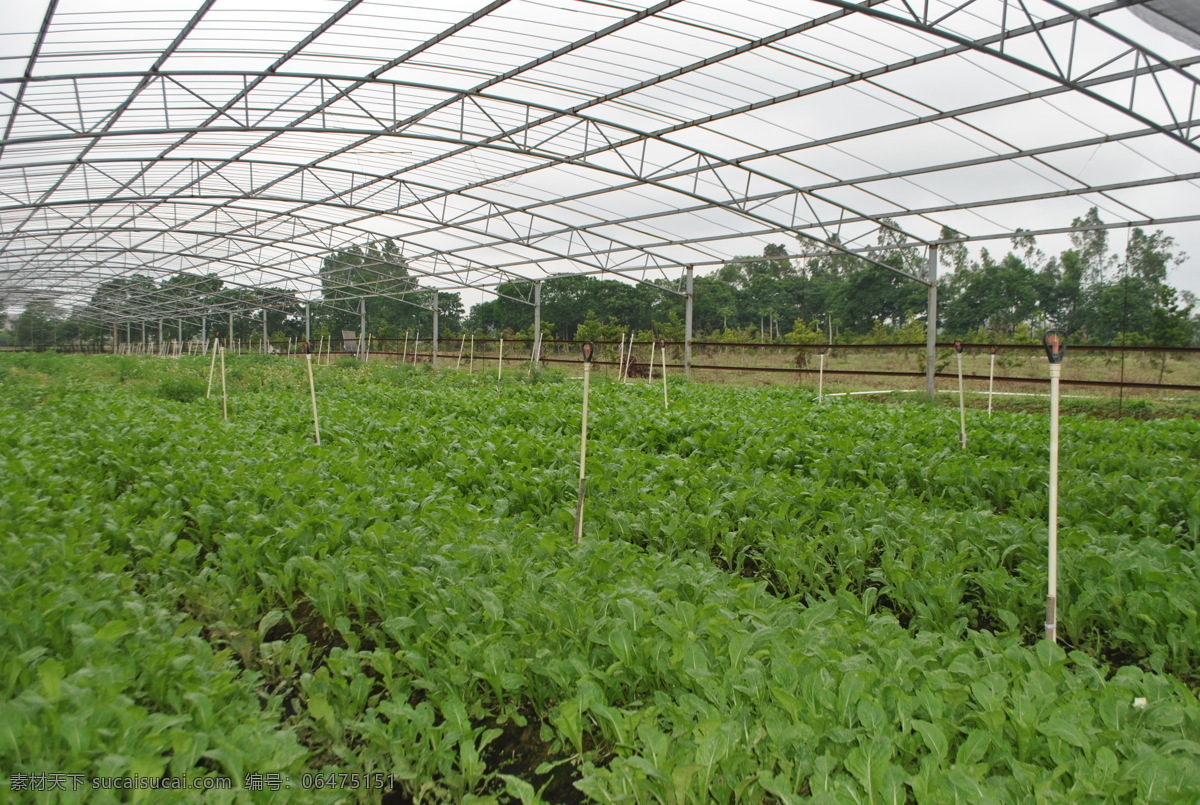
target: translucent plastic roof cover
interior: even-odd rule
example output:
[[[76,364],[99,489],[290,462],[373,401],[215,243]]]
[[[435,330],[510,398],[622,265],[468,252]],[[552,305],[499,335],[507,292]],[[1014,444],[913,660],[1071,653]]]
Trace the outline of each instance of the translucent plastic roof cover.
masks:
[[[316,299],[325,254],[391,237],[425,288],[461,289],[554,275],[610,272],[638,279],[678,278],[682,266],[708,267],[782,241],[797,251],[873,247],[883,226],[896,230],[891,240],[919,245],[938,240],[944,226],[975,239],[1062,227],[1094,205],[1106,222],[1156,225],[1198,219],[1197,50],[1147,25],[1119,1],[1089,7],[1050,0],[661,0],[493,0],[31,0],[6,6],[0,42],[0,307],[19,307],[32,296],[53,294],[61,304],[84,303],[104,280],[138,274],[162,280],[180,271],[217,274],[234,287],[275,287]],[[199,312],[150,291],[137,315],[151,319]]]

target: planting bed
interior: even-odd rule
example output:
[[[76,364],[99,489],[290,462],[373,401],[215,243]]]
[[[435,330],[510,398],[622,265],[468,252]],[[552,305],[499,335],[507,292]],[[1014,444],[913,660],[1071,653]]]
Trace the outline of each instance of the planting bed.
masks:
[[[33,774],[233,779],[233,791],[180,791],[172,800],[202,802],[646,802],[845,803],[1200,802],[1200,431],[1193,420],[1065,420],[1061,429],[1059,646],[1040,640],[1045,609],[1047,421],[1039,414],[969,412],[970,448],[958,450],[957,412],[919,404],[814,403],[809,389],[712,387],[672,381],[670,411],[663,411],[661,387],[596,380],[592,387],[585,541],[571,544],[578,470],[580,384],[559,375],[482,377],[381,365],[318,368],[321,446],[314,445],[304,364],[254,356],[228,359],[230,421],[204,392],[208,360],[0,356],[0,773],[0,799],[15,801],[162,801],[158,791],[19,792]]]

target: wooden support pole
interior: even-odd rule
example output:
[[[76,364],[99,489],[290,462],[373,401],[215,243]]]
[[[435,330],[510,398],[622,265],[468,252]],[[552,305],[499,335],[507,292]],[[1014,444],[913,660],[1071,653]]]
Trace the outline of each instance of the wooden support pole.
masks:
[[[315,385],[312,367],[312,357],[310,353],[305,354],[309,383],[314,426],[314,439],[316,445],[320,445],[320,437],[317,404],[315,394]]]
[[[225,358],[225,350],[222,348],[220,352],[221,378],[222,402],[222,413],[224,421],[228,419],[227,398],[226,377],[224,356]]]
[[[206,399],[210,398],[217,357],[217,351],[219,343],[219,339],[214,337],[212,357],[210,363],[210,372],[208,380],[208,388],[206,392]]]

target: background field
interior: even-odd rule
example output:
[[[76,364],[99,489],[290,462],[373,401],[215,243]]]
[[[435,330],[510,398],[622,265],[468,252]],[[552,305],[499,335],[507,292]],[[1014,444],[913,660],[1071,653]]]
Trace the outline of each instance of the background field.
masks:
[[[558,802],[1190,802],[1200,798],[1200,553],[1200,436],[1193,420],[1065,419],[1062,444],[1060,646],[1044,643],[1047,421],[1040,414],[969,412],[969,449],[957,449],[957,412],[922,404],[868,405],[844,397],[816,405],[811,389],[671,384],[672,408],[664,412],[660,388],[595,378],[585,543],[572,546],[581,387],[561,373],[458,374],[344,360],[317,370],[323,444],[313,445],[304,364],[256,355],[228,359],[230,421],[204,396],[208,360],[41,355],[0,356],[0,530],[7,572],[0,580],[0,762],[8,795],[14,774],[285,775],[290,789],[197,794],[194,801],[381,801],[384,792],[303,788],[306,772],[379,772],[397,778],[390,802],[543,801]],[[61,801],[109,801],[115,794],[83,790]]]

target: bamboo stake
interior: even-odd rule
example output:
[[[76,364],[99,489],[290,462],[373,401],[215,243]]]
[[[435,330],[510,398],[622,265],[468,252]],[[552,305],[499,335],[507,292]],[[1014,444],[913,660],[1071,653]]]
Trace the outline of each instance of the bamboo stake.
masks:
[[[419,344],[419,330],[417,330],[414,338],[413,357],[412,361],[414,366],[416,365],[418,360]]]
[[[823,402],[823,371],[826,351],[826,347],[821,347],[819,350],[819,389],[818,402]]]
[[[227,403],[226,376],[225,371],[225,350],[221,349],[220,359],[221,371],[222,406],[223,420],[228,420]]]
[[[407,360],[407,353],[408,345],[409,331],[406,329],[404,342],[403,346],[402,359],[401,363],[405,363]]]
[[[214,343],[212,357],[210,364],[210,372],[208,380],[208,388],[206,392],[206,399],[211,398],[211,391],[215,369],[215,365],[217,357],[217,347],[218,339],[214,337]]]
[[[583,401],[581,423],[581,438],[579,480],[574,542],[578,544],[582,541],[584,504],[586,491],[586,458],[588,419],[589,387],[592,352],[594,348],[590,341],[584,347]]]
[[[967,446],[967,436],[965,424],[965,400],[963,387],[962,364],[962,357],[963,345],[961,341],[954,341],[957,358],[957,363],[958,383],[960,402],[960,449],[966,450]]]
[[[501,335],[499,339],[499,348],[497,372],[497,386],[501,383],[503,351],[503,336]]]
[[[368,335],[364,347],[364,363],[369,363],[370,351],[373,339],[373,335]]]
[[[662,373],[664,404],[664,409],[667,410],[669,406],[668,401],[667,370],[665,341],[663,341],[660,348],[662,363]]]
[[[314,437],[316,445],[320,445],[319,423],[318,418],[318,412],[315,394],[315,386],[312,368],[312,357],[310,353],[305,353],[308,377],[310,385],[310,392],[314,425]]]
[[[651,354],[648,366],[648,374],[647,383],[649,384],[653,382],[653,376],[656,341],[652,340],[651,343]]]
[[[990,365],[989,374],[988,397],[988,417],[992,417],[993,401],[994,371],[997,348],[996,346],[990,346]]]
[[[464,334],[460,343],[460,348],[456,365],[456,372],[461,368],[461,360],[466,340],[466,335]]]
[[[618,381],[622,381],[625,362],[625,333],[622,331],[619,350]]]
[[[471,342],[469,362],[469,375],[473,375],[474,344],[474,336],[472,333],[471,338]]]

